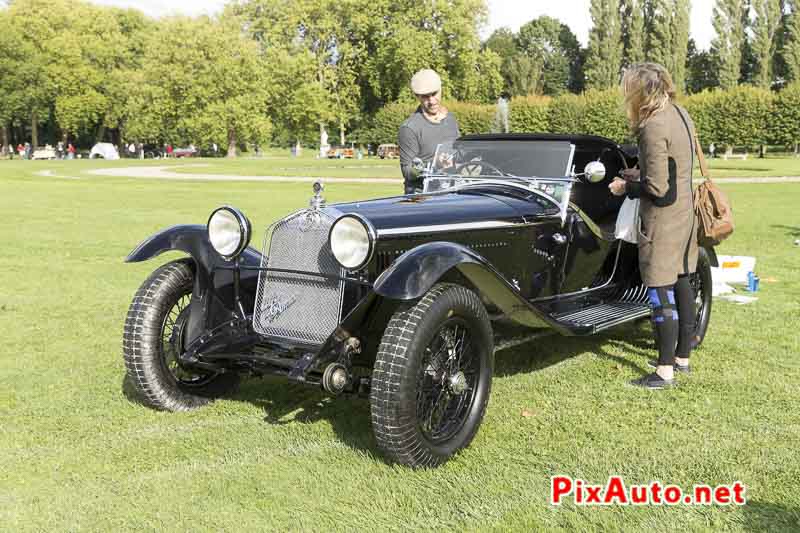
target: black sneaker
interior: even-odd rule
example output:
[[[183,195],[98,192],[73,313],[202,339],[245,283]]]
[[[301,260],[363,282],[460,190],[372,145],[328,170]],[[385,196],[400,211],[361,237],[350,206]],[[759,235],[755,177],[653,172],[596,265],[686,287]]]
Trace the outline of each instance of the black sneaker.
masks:
[[[665,380],[656,373],[652,373],[629,382],[632,385],[641,387],[653,390],[676,387],[677,385],[674,379],[670,380]]]
[[[691,370],[690,365],[679,365],[678,363],[674,363],[673,368],[675,372],[687,374],[691,374]],[[658,360],[652,359],[647,361],[648,366],[654,369],[658,367]]]

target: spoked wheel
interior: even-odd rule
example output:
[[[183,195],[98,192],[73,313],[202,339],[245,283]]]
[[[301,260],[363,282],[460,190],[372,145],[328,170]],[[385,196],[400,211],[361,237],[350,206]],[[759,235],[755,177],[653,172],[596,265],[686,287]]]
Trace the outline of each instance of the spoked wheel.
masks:
[[[199,373],[181,366],[178,357],[183,351],[185,343],[185,329],[189,314],[189,304],[191,300],[191,288],[187,293],[182,295],[171,309],[167,312],[162,326],[161,343],[161,349],[163,353],[163,361],[166,369],[178,384],[188,387],[194,387],[203,386],[216,377],[218,373]]]
[[[709,324],[712,305],[712,290],[711,261],[708,253],[704,248],[700,248],[699,252],[696,272],[690,275],[690,283],[695,295],[696,319],[695,331],[692,344],[694,348],[698,346],[703,342]]]
[[[419,428],[423,436],[431,443],[437,443],[449,440],[463,427],[473,401],[480,365],[478,355],[473,348],[466,322],[461,319],[449,319],[441,327],[425,350],[420,366],[417,388],[417,408]]]
[[[204,405],[214,398],[231,391],[238,385],[239,376],[234,373],[201,372],[181,367],[178,355],[185,349],[185,328],[188,318],[194,275],[192,268],[187,261],[175,261],[159,268],[144,282],[135,295],[128,312],[123,335],[123,352],[128,377],[139,400],[150,407],[171,411],[185,411]]]
[[[469,444],[480,426],[489,398],[493,368],[493,349],[491,328],[485,308],[475,293],[459,285],[437,284],[414,306],[396,311],[386,329],[379,347],[373,372],[370,401],[372,424],[377,444],[390,459],[411,467],[438,466]]]

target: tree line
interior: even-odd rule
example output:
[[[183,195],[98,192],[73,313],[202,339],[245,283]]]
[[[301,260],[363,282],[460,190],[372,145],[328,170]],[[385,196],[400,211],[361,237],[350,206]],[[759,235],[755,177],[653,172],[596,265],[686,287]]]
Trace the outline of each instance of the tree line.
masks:
[[[567,26],[546,15],[524,24],[517,33],[502,28],[482,42],[478,33],[488,20],[485,0],[451,0],[447,2],[421,2],[414,0],[239,0],[229,3],[219,17],[149,19],[140,12],[65,0],[11,0],[0,12],[0,121],[3,145],[29,138],[34,145],[69,140],[84,145],[97,141],[221,145],[232,155],[243,145],[316,144],[322,127],[338,134],[339,142],[378,140],[378,112],[393,103],[413,103],[407,81],[419,68],[432,67],[442,74],[447,100],[488,104],[504,93],[527,98],[575,94],[617,86],[624,66],[647,59],[665,64],[686,93],[746,83],[774,89],[800,77],[800,0],[716,0],[713,23],[718,35],[709,51],[698,51],[688,36],[690,0],[591,0],[591,14],[594,24],[585,49]],[[472,106],[454,103],[467,120]]]
[[[556,95],[567,92],[579,93],[585,88],[605,89],[619,84],[621,70],[632,64],[648,60],[662,64],[671,72],[679,90],[690,94],[717,87],[728,89],[742,83],[777,89],[800,77],[800,0],[715,0],[711,23],[717,35],[708,51],[699,50],[689,35],[691,0],[591,0],[590,9],[592,23],[587,48],[582,48],[569,28],[555,19],[544,16],[526,23],[516,33],[504,28],[496,30],[483,45],[500,55],[504,89],[512,96],[535,94]]]

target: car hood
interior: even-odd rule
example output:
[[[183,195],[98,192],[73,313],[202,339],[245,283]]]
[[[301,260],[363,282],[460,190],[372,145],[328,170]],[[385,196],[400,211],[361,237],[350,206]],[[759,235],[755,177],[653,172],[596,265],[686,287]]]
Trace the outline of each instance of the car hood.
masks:
[[[357,214],[365,218],[373,225],[379,236],[388,235],[402,235],[405,228],[410,233],[419,233],[421,229],[428,228],[462,230],[473,230],[525,222],[525,213],[515,205],[515,200],[498,195],[474,191],[442,194],[424,194],[395,197],[332,205],[340,214]]]

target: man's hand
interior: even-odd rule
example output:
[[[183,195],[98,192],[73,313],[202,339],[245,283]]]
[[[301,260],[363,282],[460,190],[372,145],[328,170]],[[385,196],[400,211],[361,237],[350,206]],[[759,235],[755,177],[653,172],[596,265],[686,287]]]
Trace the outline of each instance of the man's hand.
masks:
[[[613,181],[609,184],[609,188],[612,194],[616,196],[623,196],[626,192],[626,187],[627,183],[626,180],[618,177],[615,177]]]
[[[622,178],[626,181],[639,181],[640,177],[640,168],[630,168],[622,170],[621,175],[622,173]]]

